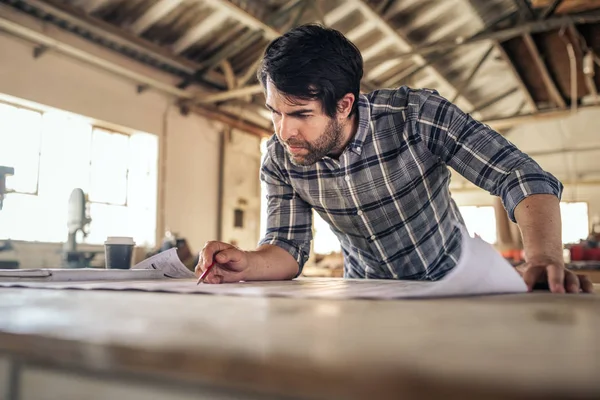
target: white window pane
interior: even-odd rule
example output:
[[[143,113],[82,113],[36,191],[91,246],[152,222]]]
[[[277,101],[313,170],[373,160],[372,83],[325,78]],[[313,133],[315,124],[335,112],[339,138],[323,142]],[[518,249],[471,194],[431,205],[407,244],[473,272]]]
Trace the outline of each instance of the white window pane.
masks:
[[[589,233],[589,228],[588,205],[584,202],[576,202],[572,203],[562,202],[560,204],[562,224],[562,237],[563,243],[577,243],[582,239],[586,239]]]
[[[335,252],[341,252],[341,246],[337,237],[333,232],[328,224],[317,212],[313,212],[314,232],[314,252],[317,254],[329,254]]]
[[[0,153],[0,165],[15,167],[15,175],[7,178],[7,188],[24,193],[35,193],[37,189],[41,130],[41,114],[33,111],[4,106],[0,111]]]
[[[145,134],[135,134],[130,137],[129,157],[128,190],[127,198],[129,206],[139,207],[156,210],[157,178],[158,146],[158,139],[155,135]]]
[[[460,206],[459,208],[468,231],[472,235],[476,235],[485,241],[491,244],[495,244],[497,242],[496,219],[494,209],[492,206],[479,207],[475,206]]]
[[[125,205],[127,198],[127,175],[129,151],[129,137],[126,135],[114,133],[100,129],[94,129],[92,140],[91,178],[90,199],[95,202],[99,202],[120,205]]]
[[[39,194],[43,198],[54,201],[59,201],[66,205],[72,189],[81,188],[86,194],[89,190],[91,131],[91,125],[81,120],[59,113],[46,113],[43,118],[42,143],[40,173],[40,183]]]
[[[92,220],[89,226],[89,234],[84,241],[91,244],[103,244],[108,236],[133,236],[129,222],[127,207],[95,203],[90,203],[90,216]]]
[[[102,244],[108,236],[133,236],[138,245],[155,246],[156,226],[158,158],[158,138],[154,135],[140,133],[130,136],[93,128],[85,119],[61,112],[36,113],[0,103],[0,161],[0,165],[15,166],[15,178],[8,181],[12,188],[22,191],[39,191],[37,196],[14,193],[7,194],[0,217],[0,239],[12,238],[16,240],[62,242],[67,239],[67,218],[68,200],[73,189],[80,188],[91,198],[90,213],[93,220],[89,228],[90,235],[83,242]]]
[[[29,241],[58,242],[62,242],[67,239],[66,212],[66,203],[58,207],[57,204],[49,204],[37,196],[12,193],[5,198],[3,210],[0,213],[0,238]]]
[[[128,195],[127,202],[132,235],[138,245],[150,247],[154,246],[156,241],[157,181],[158,138],[154,135],[140,133],[130,136],[130,145],[128,185]]]
[[[16,123],[16,118],[17,108],[12,106],[7,105],[0,103],[0,143],[3,143],[0,147],[0,165],[7,166],[12,166],[13,159],[11,150],[8,145],[13,137],[14,136],[14,132],[13,128]]]

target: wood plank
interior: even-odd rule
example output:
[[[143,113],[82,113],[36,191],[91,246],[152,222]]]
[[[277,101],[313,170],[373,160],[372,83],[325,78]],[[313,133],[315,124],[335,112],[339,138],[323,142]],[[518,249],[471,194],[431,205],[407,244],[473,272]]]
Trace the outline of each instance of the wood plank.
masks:
[[[21,373],[20,400],[46,400],[50,399],[71,400],[87,399],[91,400],[114,399],[141,400],[247,400],[251,398],[241,393],[226,393],[208,388],[201,390],[189,390],[189,388],[175,388],[156,382],[130,380],[125,377],[113,378],[86,376],[76,372],[33,367],[25,367]]]
[[[10,361],[8,357],[4,357],[0,356],[0,399],[9,398],[9,394],[8,391],[10,386],[9,381],[10,383]]]
[[[600,0],[563,0],[559,6],[556,9],[554,13],[558,15],[565,14],[582,12],[594,9],[600,7]],[[530,0],[533,8],[545,8],[551,5],[554,0]]]
[[[555,83],[551,76],[545,63],[542,58],[536,45],[531,35],[529,33],[522,36],[524,42],[532,56],[535,64],[545,85],[550,97],[556,106],[562,109],[566,109],[566,103],[561,94],[557,88]]]
[[[600,397],[600,347],[596,338],[600,327],[600,297],[593,295],[556,295],[543,293],[451,299],[396,301],[328,301],[125,292],[52,291],[3,288],[0,292],[0,352],[9,352],[31,361],[105,374],[130,374],[147,379],[166,379],[174,384],[200,387],[208,382],[221,387],[301,398],[450,398],[522,399]]]

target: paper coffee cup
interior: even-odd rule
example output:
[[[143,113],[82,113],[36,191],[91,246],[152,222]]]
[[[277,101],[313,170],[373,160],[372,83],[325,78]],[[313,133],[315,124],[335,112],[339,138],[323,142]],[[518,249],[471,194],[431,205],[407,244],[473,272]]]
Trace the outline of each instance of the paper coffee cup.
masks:
[[[130,269],[132,260],[133,251],[135,243],[132,237],[108,237],[104,244],[105,244],[105,265],[107,269]]]

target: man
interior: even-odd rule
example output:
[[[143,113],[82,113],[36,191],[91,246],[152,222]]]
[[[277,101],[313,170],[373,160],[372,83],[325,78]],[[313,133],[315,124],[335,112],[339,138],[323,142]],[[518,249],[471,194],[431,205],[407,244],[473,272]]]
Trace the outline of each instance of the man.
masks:
[[[316,25],[306,25],[294,29],[273,41],[266,50],[258,75],[266,94],[266,106],[271,111],[275,134],[268,142],[268,151],[260,171],[268,193],[268,221],[266,234],[255,251],[244,251],[226,243],[207,242],[195,272],[200,275],[213,261],[215,266],[205,279],[207,283],[235,282],[242,280],[291,280],[299,274],[310,253],[312,208],[327,221],[341,242],[346,278],[438,280],[453,268],[460,256],[461,240],[458,224],[463,224],[460,213],[449,192],[449,166],[478,186],[501,198],[510,218],[518,223],[522,234],[528,263],[520,272],[531,291],[536,282],[547,282],[552,293],[593,291],[590,281],[565,269],[562,257],[561,226],[559,203],[562,187],[559,181],[489,127],[476,121],[432,90],[413,90],[406,87],[378,90],[366,95],[358,94],[364,67],[359,50],[339,32]]]

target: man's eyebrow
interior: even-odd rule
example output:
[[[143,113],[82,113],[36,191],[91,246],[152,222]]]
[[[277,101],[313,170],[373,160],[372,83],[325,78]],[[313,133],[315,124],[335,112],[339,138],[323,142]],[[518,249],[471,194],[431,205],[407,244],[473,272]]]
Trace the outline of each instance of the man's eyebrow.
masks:
[[[304,108],[302,109],[295,110],[293,111],[285,114],[292,116],[295,116],[305,114],[314,112],[314,110],[310,108]],[[271,111],[278,113],[280,113],[268,104],[265,104],[266,108],[267,108]]]
[[[292,116],[296,115],[300,115],[309,113],[313,112],[313,110],[308,108],[304,109],[301,109],[295,110],[287,114]]]

